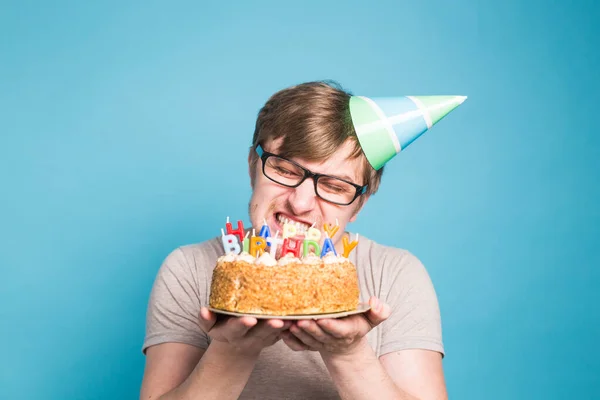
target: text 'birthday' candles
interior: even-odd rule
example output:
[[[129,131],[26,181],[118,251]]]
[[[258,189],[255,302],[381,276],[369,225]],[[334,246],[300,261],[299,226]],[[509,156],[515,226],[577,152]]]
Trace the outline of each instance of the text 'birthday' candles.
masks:
[[[338,255],[333,243],[332,239],[340,229],[337,219],[335,225],[324,223],[323,228],[325,235],[322,248],[319,243],[322,235],[320,230],[314,227],[315,223],[303,234],[298,234],[296,225],[287,223],[283,224],[283,231],[280,239],[278,230],[273,236],[265,219],[257,237],[255,229],[252,230],[252,236],[248,237],[250,232],[245,232],[242,220],[237,222],[235,230],[227,217],[225,230],[221,229],[223,247],[226,254],[238,254],[245,252],[258,258],[267,251],[274,258],[279,248],[281,258],[291,253],[295,257],[306,256],[313,254],[323,257],[329,253]],[[346,236],[342,237],[343,251],[343,257],[349,258],[350,252],[358,245],[358,234],[353,242]]]

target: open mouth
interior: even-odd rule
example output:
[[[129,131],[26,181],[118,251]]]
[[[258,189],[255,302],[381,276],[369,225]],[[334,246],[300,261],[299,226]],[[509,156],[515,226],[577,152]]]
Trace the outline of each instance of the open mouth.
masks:
[[[300,221],[292,219],[278,212],[275,216],[277,221],[281,228],[283,228],[283,225],[286,224],[294,225],[296,227],[296,231],[298,235],[305,235],[310,227],[310,225],[305,222]]]

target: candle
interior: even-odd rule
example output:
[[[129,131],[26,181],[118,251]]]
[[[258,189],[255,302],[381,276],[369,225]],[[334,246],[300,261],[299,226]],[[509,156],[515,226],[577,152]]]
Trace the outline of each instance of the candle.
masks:
[[[266,239],[260,236],[253,236],[250,241],[250,254],[253,256],[257,257],[257,258],[264,253],[266,245]]]
[[[249,241],[248,236],[250,232],[248,231],[245,236],[243,242],[243,251],[245,252],[249,252]]]
[[[244,229],[242,221],[240,220],[237,221],[238,228],[234,230],[232,227],[232,225],[229,221],[229,217],[227,217],[226,227],[227,231],[227,234],[230,234],[237,235],[240,243],[243,242],[244,236]]]
[[[283,243],[281,251],[281,257],[284,257],[286,254],[291,253],[297,258],[301,257],[300,256],[300,252],[301,242],[298,240],[291,238],[284,238]]]
[[[236,236],[232,234],[227,234],[226,236],[222,228],[221,230],[222,234],[222,242],[224,250],[226,254],[231,253],[235,254],[239,254],[240,252],[240,246]]]
[[[305,257],[312,251],[314,254],[319,255],[321,251],[319,245],[317,241],[305,239],[303,242],[303,256]]]
[[[332,227],[331,225],[326,223],[323,226],[324,229],[328,235],[329,238],[331,238],[337,233],[339,229],[339,225],[334,226]]]
[[[333,252],[337,257],[337,253],[333,244],[330,237],[329,238],[328,234],[324,241],[323,246],[321,253],[321,257],[323,257],[328,254],[326,253]]]
[[[264,219],[264,223],[259,234],[259,236],[260,236],[266,239],[271,236],[270,230],[269,227],[266,222],[266,219]]]
[[[319,242],[319,241],[321,237],[321,232],[317,229],[311,226],[308,230],[306,235],[305,238],[305,239],[313,241]]]
[[[283,239],[279,239],[278,237],[279,231],[276,231],[276,233],[274,237],[270,237],[266,239],[270,247],[270,255],[274,258],[276,258],[276,254],[277,248],[279,245],[283,244]]]
[[[296,226],[294,225],[285,223],[283,226],[283,239],[284,239],[292,237],[292,238],[296,236],[297,232]]]
[[[343,257],[348,258],[349,255],[352,250],[357,246],[358,242],[358,233],[356,236],[356,240],[351,242],[349,242],[348,236],[345,235],[342,240],[343,244],[344,251],[343,252]]]

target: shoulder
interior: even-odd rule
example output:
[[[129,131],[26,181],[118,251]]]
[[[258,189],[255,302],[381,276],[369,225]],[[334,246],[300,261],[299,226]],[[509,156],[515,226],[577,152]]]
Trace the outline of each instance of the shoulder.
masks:
[[[384,293],[393,292],[400,296],[413,292],[434,293],[433,283],[427,270],[419,258],[406,249],[381,244],[367,238],[361,238],[355,256],[355,263],[362,278],[368,286],[373,288],[374,293]]]
[[[175,251],[179,251],[189,261],[193,263],[200,261],[216,261],[224,252],[220,239],[216,237],[200,243],[190,244],[181,246]]]
[[[224,253],[219,238],[216,237],[199,243],[188,244],[177,247],[169,253],[164,261],[163,266],[168,269],[173,270],[180,270],[184,269],[192,272],[201,268],[214,267],[218,257]]]
[[[361,237],[356,250],[356,260],[357,264],[365,264],[377,265],[382,267],[392,267],[397,271],[401,270],[424,269],[423,265],[417,257],[407,249],[380,244],[366,237]]]

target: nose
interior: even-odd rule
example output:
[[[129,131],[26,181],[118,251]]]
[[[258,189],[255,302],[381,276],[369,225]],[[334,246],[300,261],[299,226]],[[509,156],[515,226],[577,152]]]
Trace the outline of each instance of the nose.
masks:
[[[289,198],[289,202],[293,212],[297,215],[301,215],[312,210],[315,206],[316,196],[313,179],[306,179],[302,184],[291,190],[293,191]]]

